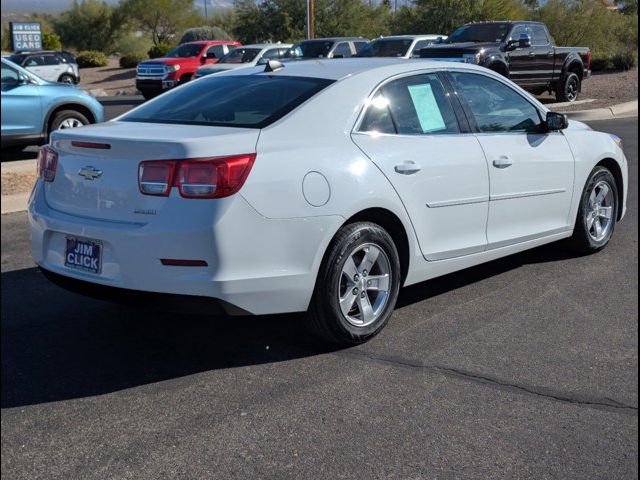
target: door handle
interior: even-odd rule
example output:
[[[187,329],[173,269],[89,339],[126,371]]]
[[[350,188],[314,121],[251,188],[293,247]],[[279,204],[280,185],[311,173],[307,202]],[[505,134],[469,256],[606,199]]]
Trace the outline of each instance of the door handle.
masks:
[[[395,166],[394,169],[396,173],[407,175],[415,174],[421,170],[421,168],[416,162],[412,161],[407,161],[402,163]]]
[[[497,168],[502,169],[510,167],[513,163],[511,159],[507,156],[502,156],[492,161],[493,162],[493,166]]]

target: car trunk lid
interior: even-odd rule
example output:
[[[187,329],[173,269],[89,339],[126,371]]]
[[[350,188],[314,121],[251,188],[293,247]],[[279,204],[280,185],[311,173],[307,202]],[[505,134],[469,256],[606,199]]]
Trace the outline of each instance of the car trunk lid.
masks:
[[[252,129],[191,125],[157,124],[130,122],[109,122],[103,124],[71,130],[53,132],[51,144],[59,156],[54,182],[45,182],[45,198],[51,208],[67,214],[109,221],[131,223],[147,223],[152,215],[159,213],[166,204],[177,197],[184,201],[216,201],[199,199],[182,199],[174,187],[169,198],[141,194],[138,184],[138,165],[144,160],[179,160],[193,158],[207,158],[231,155],[255,153],[260,130]]]

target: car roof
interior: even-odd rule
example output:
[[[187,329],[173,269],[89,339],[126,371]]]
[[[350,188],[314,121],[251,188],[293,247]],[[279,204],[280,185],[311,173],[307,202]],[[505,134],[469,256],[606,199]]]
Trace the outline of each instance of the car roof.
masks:
[[[186,42],[180,45],[199,45],[220,44],[227,44],[240,43],[235,40],[196,40],[198,41]]]
[[[413,71],[432,68],[445,69],[450,67],[461,68],[478,71],[486,71],[486,68],[470,64],[442,62],[425,59],[411,59],[366,57],[368,58],[324,59],[315,59],[303,61],[283,62],[283,68],[267,74],[276,75],[327,79],[337,81],[365,73],[383,77],[388,77]],[[228,75],[254,75],[264,73],[265,66],[232,70]]]
[[[263,44],[253,44],[243,45],[238,48],[254,48],[258,49],[258,48],[262,49],[269,48],[289,48],[293,45],[292,44],[286,43],[267,43]]]

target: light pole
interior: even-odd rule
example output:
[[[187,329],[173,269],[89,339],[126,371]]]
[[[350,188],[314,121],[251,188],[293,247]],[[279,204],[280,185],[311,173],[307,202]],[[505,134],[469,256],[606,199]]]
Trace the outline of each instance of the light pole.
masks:
[[[208,0],[203,0],[204,2],[204,12],[205,22],[206,24],[208,20],[208,16],[207,5]]]
[[[306,0],[307,14],[307,39],[313,39],[315,35],[314,19],[315,15],[315,0]]]

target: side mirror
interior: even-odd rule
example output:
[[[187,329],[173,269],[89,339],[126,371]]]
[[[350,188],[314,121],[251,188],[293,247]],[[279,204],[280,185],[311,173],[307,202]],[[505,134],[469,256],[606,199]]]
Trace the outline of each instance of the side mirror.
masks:
[[[441,36],[437,37],[437,38],[435,42],[437,44],[442,44],[444,42],[444,38]]]
[[[200,59],[200,63],[205,63],[207,59],[208,58],[206,54],[202,55]]]
[[[531,37],[527,34],[521,34],[517,39],[513,39],[509,40],[507,47],[510,50],[529,48],[531,47]]]
[[[560,131],[568,128],[569,124],[568,116],[565,114],[554,112],[548,112],[547,114],[545,123],[548,130],[551,131]]]

